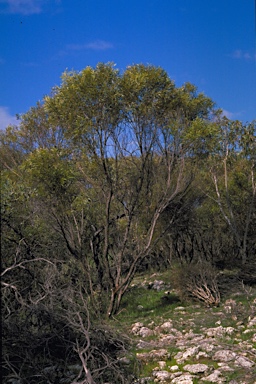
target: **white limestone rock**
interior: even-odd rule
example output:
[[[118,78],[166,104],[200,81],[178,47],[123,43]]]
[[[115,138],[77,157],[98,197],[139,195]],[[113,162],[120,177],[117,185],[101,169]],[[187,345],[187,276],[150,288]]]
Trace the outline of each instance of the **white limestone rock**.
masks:
[[[219,384],[224,382],[224,380],[222,376],[221,375],[221,371],[219,370],[215,370],[215,371],[206,377],[205,376],[202,380],[203,382],[206,381],[214,383],[218,383]]]
[[[198,360],[202,358],[208,358],[209,356],[209,354],[205,353],[207,352],[201,351],[195,356],[196,358],[196,360]]]
[[[181,376],[174,378],[171,382],[171,383],[176,384],[193,384],[193,376],[189,374],[182,374]]]
[[[206,329],[206,335],[209,337],[222,337],[228,335],[232,335],[234,332],[236,330],[232,327],[228,327],[218,326],[218,327]]]
[[[237,355],[233,352],[229,350],[220,350],[216,352],[213,357],[213,360],[224,362],[234,361]]]
[[[235,365],[240,366],[244,368],[250,369],[251,368],[255,365],[255,363],[249,359],[241,355],[239,356],[237,356],[235,360]]]
[[[172,372],[177,371],[179,370],[179,369],[178,365],[174,365],[170,367],[169,367],[171,371],[174,371]]]
[[[132,327],[131,331],[133,334],[137,334],[137,333],[144,325],[144,324],[140,322],[137,322],[133,324]]]
[[[205,364],[188,364],[183,367],[184,370],[189,372],[192,373],[196,374],[199,373],[203,373],[207,371],[209,369],[207,365]]]
[[[185,359],[192,357],[190,356],[195,356],[198,352],[199,351],[199,347],[197,346],[195,347],[188,348],[185,352],[181,352],[183,351],[177,353],[174,358],[175,358],[178,363],[182,363],[183,362],[187,360]]]
[[[163,369],[166,367],[166,361],[158,361],[159,368],[162,370]]]
[[[137,333],[137,335],[138,335],[144,338],[145,337],[153,335],[153,331],[150,329],[146,327],[142,327]]]
[[[134,335],[137,335],[143,337],[143,338],[149,336],[153,335],[153,331],[147,327],[145,327],[143,323],[139,322],[133,324],[131,331]]]
[[[156,379],[153,381],[157,382],[161,382],[160,383],[170,379],[172,374],[170,372],[163,370],[159,371],[153,371],[152,376]]]
[[[249,317],[248,322],[248,326],[249,328],[253,328],[256,327],[256,316],[252,318]]]

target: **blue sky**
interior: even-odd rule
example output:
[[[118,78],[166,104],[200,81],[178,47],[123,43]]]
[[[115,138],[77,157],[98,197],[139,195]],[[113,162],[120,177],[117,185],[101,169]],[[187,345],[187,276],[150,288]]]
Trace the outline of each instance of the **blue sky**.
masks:
[[[60,84],[60,76],[67,69],[81,70],[88,65],[94,66],[99,62],[114,62],[119,70],[124,70],[128,65],[140,63],[157,65],[165,69],[178,87],[188,81],[196,85],[198,89],[213,99],[228,117],[246,122],[256,118],[256,61],[254,0],[71,0],[0,0],[0,31],[1,35],[0,48],[0,130],[10,123],[15,123],[15,114],[25,112],[45,95],[50,93],[52,86]]]

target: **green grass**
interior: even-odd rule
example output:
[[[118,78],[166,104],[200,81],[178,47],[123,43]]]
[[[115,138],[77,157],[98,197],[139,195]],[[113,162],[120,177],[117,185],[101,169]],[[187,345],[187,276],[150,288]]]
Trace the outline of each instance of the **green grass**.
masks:
[[[175,307],[183,305],[179,300],[179,298],[174,294],[165,295],[163,291],[149,290],[145,288],[131,288],[128,293],[124,296],[119,313],[115,318],[119,321],[131,324],[137,321],[141,321],[145,323],[149,323],[160,317],[163,318],[167,318],[172,314]]]

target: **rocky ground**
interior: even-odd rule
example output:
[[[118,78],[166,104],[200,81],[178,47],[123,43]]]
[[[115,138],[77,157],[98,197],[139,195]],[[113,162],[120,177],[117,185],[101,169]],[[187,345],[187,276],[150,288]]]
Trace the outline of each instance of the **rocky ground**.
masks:
[[[200,304],[191,304],[183,306],[177,305],[166,311],[168,316],[158,316],[154,314],[153,321],[147,317],[143,317],[143,305],[140,309],[142,320],[132,323],[129,329],[130,336],[136,341],[136,357],[140,363],[141,377],[136,383],[168,383],[179,384],[210,383],[256,384],[256,296],[247,291],[241,302],[241,292],[234,293],[217,308],[207,308]],[[151,283],[151,288],[159,290],[164,289],[162,282],[156,280]],[[168,300],[170,292],[164,292],[162,301]]]

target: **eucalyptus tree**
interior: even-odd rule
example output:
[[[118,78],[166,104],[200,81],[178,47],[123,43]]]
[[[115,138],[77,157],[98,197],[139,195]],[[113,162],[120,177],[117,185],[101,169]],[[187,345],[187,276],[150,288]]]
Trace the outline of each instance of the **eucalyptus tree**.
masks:
[[[215,190],[215,197],[211,196],[217,204],[224,219],[228,225],[236,243],[238,251],[238,257],[244,265],[246,263],[248,256],[252,256],[254,246],[251,242],[252,240],[253,228],[255,224],[256,202],[256,192],[255,171],[256,157],[255,159],[256,147],[256,126],[255,121],[248,124],[243,124],[238,121],[231,121],[225,118],[217,122],[220,137],[219,144],[219,161],[215,161],[212,165],[210,171]]]
[[[163,69],[152,66],[137,65],[129,66],[122,74],[111,64],[98,64],[95,68],[87,67],[80,72],[65,72],[62,77],[62,84],[54,88],[51,95],[45,97],[43,102],[22,116],[20,128],[15,132],[16,140],[22,148],[23,158],[17,170],[25,175],[23,179],[33,193],[33,202],[38,208],[48,227],[63,240],[64,252],[79,264],[84,273],[86,288],[90,293],[91,300],[101,301],[101,310],[110,316],[118,311],[122,297],[129,286],[139,265],[148,255],[153,253],[158,242],[175,222],[176,215],[169,215],[165,226],[159,225],[160,218],[170,205],[182,204],[182,199],[187,192],[193,177],[193,164],[197,143],[191,127],[210,119],[214,104],[211,99],[197,92],[196,87],[188,83],[178,89]]]
[[[197,179],[197,186],[208,199],[204,203],[206,211],[211,217],[211,210],[224,223],[219,225],[220,237],[224,229],[223,224],[226,225],[229,231],[229,240],[233,239],[234,245],[230,249],[230,254],[243,264],[245,264],[248,258],[252,259],[254,255],[255,241],[253,233],[255,224],[255,210],[256,206],[255,201],[256,196],[255,167],[256,138],[255,121],[245,124],[239,121],[233,121],[221,116],[221,110],[212,121],[204,121],[198,118],[191,126],[187,133],[189,140],[192,136],[196,145],[198,156],[198,165],[202,167]],[[218,223],[213,219],[215,228]]]
[[[52,96],[45,99],[45,107],[52,125],[60,126],[73,151],[72,156],[81,177],[80,182],[85,186],[86,202],[90,201],[91,210],[98,213],[90,224],[90,248],[97,272],[102,292],[105,291],[109,297],[108,316],[118,310],[122,296],[128,287],[139,264],[152,250],[165,231],[157,232],[157,226],[160,216],[172,201],[179,199],[186,191],[191,180],[191,175],[186,174],[185,163],[192,142],[185,142],[182,137],[187,128],[196,117],[207,118],[213,105],[212,101],[201,94],[197,96],[195,87],[188,84],[179,90],[161,68],[139,65],[128,67],[122,75],[113,66],[100,64],[94,69],[89,67],[80,73],[64,73],[62,85],[54,89]],[[89,255],[83,255],[84,260]]]

